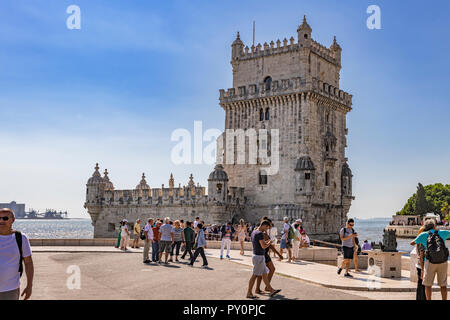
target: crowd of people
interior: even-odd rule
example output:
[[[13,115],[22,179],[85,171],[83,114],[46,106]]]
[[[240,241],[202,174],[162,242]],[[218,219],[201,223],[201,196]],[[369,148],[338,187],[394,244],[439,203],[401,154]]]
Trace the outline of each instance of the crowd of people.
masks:
[[[286,250],[288,263],[297,260],[299,248],[310,246],[310,241],[302,225],[302,220],[298,219],[290,224],[289,218],[285,217],[279,241],[277,229],[268,217],[263,217],[259,223],[250,226],[242,220],[236,226],[229,222],[219,227],[219,233],[221,242],[220,259],[222,259],[226,247],[226,258],[230,258],[230,246],[233,239],[241,242],[241,254],[244,255],[244,242],[249,240],[252,244],[252,254],[253,272],[248,284],[247,298],[257,299],[259,294],[265,293],[273,296],[282,290],[271,287],[271,280],[276,270],[270,254],[283,261],[283,251]],[[139,239],[144,240],[143,263],[169,264],[171,262],[178,262],[182,259],[189,259],[188,265],[192,267],[200,255],[203,261],[202,268],[208,268],[208,262],[205,253],[207,247],[208,227],[197,217],[194,221],[172,220],[168,216],[164,219],[148,219],[143,229],[138,219],[130,232],[127,219],[121,221],[116,247],[126,251],[132,231],[134,235],[132,248],[139,248]],[[24,271],[27,277],[27,285],[22,292],[23,299],[29,299],[32,292],[34,269],[30,244],[27,236],[12,228],[15,219],[13,210],[0,208],[0,265],[2,272],[0,276],[0,300],[19,300],[20,277]],[[449,252],[444,242],[450,238],[450,230],[438,230],[435,219],[425,220],[416,238],[411,243],[415,248],[418,279],[416,298],[420,300],[431,300],[433,282],[436,276],[438,285],[441,289],[442,300],[447,300],[447,280]],[[355,260],[355,272],[359,271],[357,258],[360,250],[358,235],[354,228],[355,224],[354,219],[348,219],[346,226],[339,231],[344,259],[337,272],[339,274],[345,269],[344,277],[353,278],[349,272],[351,260]],[[362,251],[372,250],[370,245],[366,239],[362,247]],[[280,250],[276,250],[278,242]],[[260,287],[264,282],[264,290]]]
[[[223,259],[225,248],[226,252],[225,257],[230,259],[231,241],[238,241],[240,244],[240,254],[245,255],[244,242],[251,242],[251,234],[259,225],[246,223],[242,218],[237,225],[230,222],[223,224],[206,224],[197,216],[194,221],[189,223],[189,227],[195,229],[200,223],[205,240],[221,241],[221,249],[220,258]],[[287,217],[280,237],[275,226],[271,226],[269,235],[273,244],[280,243],[281,249],[281,253],[286,249],[288,254],[288,262],[297,261],[299,257],[299,248],[306,248],[310,246],[310,239],[303,228],[301,219],[297,219],[293,224],[287,224],[288,219]],[[174,243],[170,245],[170,251],[171,258],[175,249],[176,255],[176,261],[180,251],[185,251],[192,244],[187,244],[183,237],[184,235],[183,230],[188,227],[188,223],[183,220],[168,221],[176,230]],[[128,250],[128,246],[131,239],[131,234],[128,221],[124,218],[119,224],[118,235],[116,247],[124,251]],[[147,226],[141,231],[141,221],[139,218],[134,225],[132,248],[139,248],[139,239],[144,240],[144,233],[148,231]],[[151,219],[152,223],[152,228],[157,228],[158,223],[160,227],[164,224],[163,219]],[[285,244],[288,237],[289,243]],[[152,243],[156,240],[150,239]],[[158,251],[163,251],[160,247]],[[166,240],[169,241],[169,235]],[[151,245],[156,247],[156,244]]]

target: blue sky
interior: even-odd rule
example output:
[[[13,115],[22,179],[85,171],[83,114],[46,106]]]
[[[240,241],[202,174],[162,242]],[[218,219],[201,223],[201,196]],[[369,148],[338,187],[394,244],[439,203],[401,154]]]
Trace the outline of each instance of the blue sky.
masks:
[[[176,143],[170,141],[171,134],[177,127],[193,131],[194,120],[202,120],[204,128],[224,128],[224,114],[218,104],[219,89],[231,87],[230,46],[238,30],[245,44],[251,44],[252,21],[256,20],[256,41],[262,43],[293,36],[305,13],[313,30],[312,37],[326,46],[330,45],[335,34],[343,50],[342,56],[341,87],[354,95],[353,110],[348,117],[349,130],[347,155],[354,174],[354,202],[349,215],[361,218],[390,216],[400,209],[419,183],[450,183],[450,122],[450,110],[447,96],[450,70],[449,1],[434,1],[431,7],[422,1],[282,1],[167,1],[7,0],[0,2],[0,144],[2,152],[0,159],[0,202],[18,201],[42,210],[48,207],[69,211],[71,217],[88,217],[83,207],[86,183],[96,162],[110,171],[110,178],[118,189],[132,188],[139,182],[141,173],[146,172],[151,187],[167,184],[170,172],[174,173],[175,183],[186,184],[190,173],[204,186],[212,165],[172,165],[169,152]],[[367,8],[371,3],[381,7],[381,30],[370,30],[366,28]],[[73,3],[81,8],[81,30],[68,30],[66,8]]]

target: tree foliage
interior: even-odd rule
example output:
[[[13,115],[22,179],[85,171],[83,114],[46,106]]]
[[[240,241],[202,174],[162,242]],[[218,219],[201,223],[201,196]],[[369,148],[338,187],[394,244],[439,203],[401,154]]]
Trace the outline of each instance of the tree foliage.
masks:
[[[448,205],[450,202],[450,185],[444,185],[440,183],[425,186],[421,188],[421,184],[419,182],[418,191],[411,196],[408,200],[404,206],[396,215],[416,215],[418,211],[421,214],[431,212],[441,215],[444,219],[448,213],[444,213],[449,210]],[[421,189],[423,188],[425,195],[423,200]]]

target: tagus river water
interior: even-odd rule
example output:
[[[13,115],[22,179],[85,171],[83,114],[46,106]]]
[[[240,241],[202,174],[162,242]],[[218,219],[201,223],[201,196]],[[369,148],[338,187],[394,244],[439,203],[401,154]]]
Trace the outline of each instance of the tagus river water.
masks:
[[[86,239],[93,238],[93,227],[90,219],[67,219],[63,220],[16,220],[14,224],[15,229],[19,230],[27,234],[30,238],[51,239]],[[383,230],[389,223],[391,219],[389,218],[377,218],[375,219],[356,219],[354,228],[356,232],[358,232],[361,243],[366,239],[377,243],[382,240]],[[397,239],[398,246],[398,250],[408,252],[413,249],[410,245],[411,239]],[[449,240],[446,244],[450,247]]]

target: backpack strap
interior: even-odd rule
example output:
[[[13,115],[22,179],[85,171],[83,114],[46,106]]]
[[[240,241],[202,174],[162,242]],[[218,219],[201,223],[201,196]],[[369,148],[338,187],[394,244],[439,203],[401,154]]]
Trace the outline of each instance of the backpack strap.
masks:
[[[21,232],[17,231],[15,231],[15,234],[16,242],[18,246],[20,256],[19,265],[19,269],[18,271],[20,274],[21,277],[23,273],[23,260],[22,243],[22,236]]]

